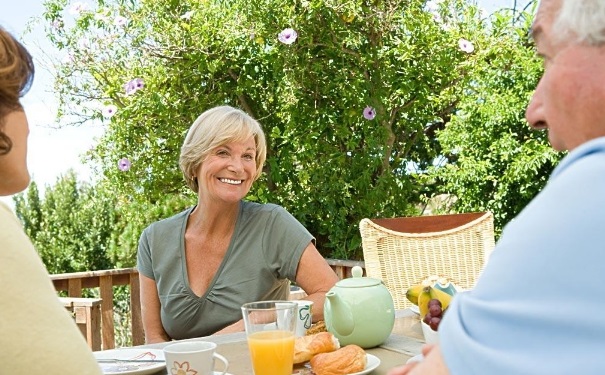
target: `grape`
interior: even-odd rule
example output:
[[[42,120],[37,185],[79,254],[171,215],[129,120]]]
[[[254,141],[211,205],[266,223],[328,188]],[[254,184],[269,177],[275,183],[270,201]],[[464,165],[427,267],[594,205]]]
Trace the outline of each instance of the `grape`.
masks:
[[[430,319],[431,321],[432,316],[429,311],[429,313],[426,314],[423,320],[427,325],[430,324]]]
[[[442,315],[442,310],[441,306],[437,305],[438,304],[434,304],[429,307],[429,312],[432,317],[441,317]]]
[[[429,308],[434,305],[439,305],[437,306],[442,307],[441,301],[438,299],[432,299],[428,302],[428,306]]]
[[[441,320],[441,318],[439,317],[432,317],[430,321],[429,326],[435,331],[439,330],[438,329],[439,324]]]

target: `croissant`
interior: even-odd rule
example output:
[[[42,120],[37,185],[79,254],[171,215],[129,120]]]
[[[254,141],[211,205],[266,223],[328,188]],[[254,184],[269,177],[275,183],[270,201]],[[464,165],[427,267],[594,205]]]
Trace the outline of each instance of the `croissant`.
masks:
[[[340,344],[337,338],[332,333],[326,332],[322,332],[315,334],[295,338],[295,344],[294,363],[297,364],[308,361],[316,354],[334,351],[340,348]]]
[[[365,369],[367,362],[366,352],[360,347],[356,345],[350,344],[332,352],[315,355],[310,362],[312,370],[317,375],[342,375],[351,374],[363,371]]]

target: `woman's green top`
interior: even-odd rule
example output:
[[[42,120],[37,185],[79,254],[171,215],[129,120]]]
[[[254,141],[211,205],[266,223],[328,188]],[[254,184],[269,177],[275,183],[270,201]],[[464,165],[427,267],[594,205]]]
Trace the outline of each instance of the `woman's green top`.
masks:
[[[137,266],[139,273],[155,280],[161,304],[161,321],[166,332],[172,339],[183,339],[210,335],[242,318],[241,307],[244,303],[261,300],[283,300],[288,298],[290,280],[295,280],[298,264],[304,250],[314,238],[295,218],[282,207],[272,204],[261,204],[242,201],[232,239],[224,258],[206,293],[199,298],[189,287],[186,263],[184,238],[187,220],[194,206],[172,217],[153,223],[143,231],[138,245]]]

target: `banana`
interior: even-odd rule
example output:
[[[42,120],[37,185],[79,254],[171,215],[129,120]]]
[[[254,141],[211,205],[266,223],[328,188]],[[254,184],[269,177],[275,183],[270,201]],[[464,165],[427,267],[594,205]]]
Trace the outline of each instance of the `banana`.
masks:
[[[415,284],[417,285],[410,286],[407,290],[406,294],[406,298],[412,303],[416,305],[418,305],[418,297],[422,290],[424,286],[421,284]]]
[[[449,305],[451,301],[452,297],[451,295],[437,288],[432,287],[429,290],[430,299],[438,299],[441,303],[443,312],[444,311],[445,311]]]
[[[428,312],[428,304],[432,297],[431,296],[431,289],[434,289],[430,286],[423,286],[422,290],[418,296],[418,305],[420,313],[420,317],[423,319]]]

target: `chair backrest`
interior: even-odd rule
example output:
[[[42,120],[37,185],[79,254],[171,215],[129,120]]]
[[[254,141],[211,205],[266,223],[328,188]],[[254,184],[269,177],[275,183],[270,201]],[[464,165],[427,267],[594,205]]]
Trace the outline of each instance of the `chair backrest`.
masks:
[[[493,224],[493,216],[491,212],[374,219],[363,218],[359,225],[361,234],[366,273],[370,277],[382,280],[392,294],[396,310],[412,306],[405,295],[409,287],[422,281],[425,277],[433,275],[445,276],[461,288],[468,289],[473,287],[495,244]]]

